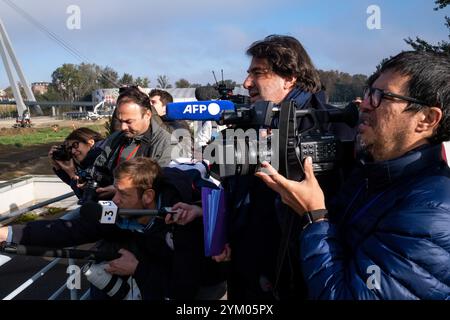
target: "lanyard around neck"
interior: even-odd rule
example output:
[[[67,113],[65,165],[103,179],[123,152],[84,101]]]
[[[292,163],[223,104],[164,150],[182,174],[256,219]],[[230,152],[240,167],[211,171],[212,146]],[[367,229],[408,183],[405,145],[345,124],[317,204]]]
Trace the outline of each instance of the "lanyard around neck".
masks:
[[[127,161],[133,157],[136,153],[140,147],[140,144],[138,144],[131,152],[127,157],[126,160]],[[119,154],[117,160],[116,166],[118,166],[120,163],[122,154],[125,147],[123,144],[122,147],[120,149]]]

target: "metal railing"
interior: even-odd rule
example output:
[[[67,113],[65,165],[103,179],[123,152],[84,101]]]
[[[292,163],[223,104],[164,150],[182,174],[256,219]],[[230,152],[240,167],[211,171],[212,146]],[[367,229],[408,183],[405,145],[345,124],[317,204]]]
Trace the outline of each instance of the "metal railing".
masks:
[[[28,288],[40,278],[46,274],[54,267],[60,262],[61,258],[55,258],[43,268],[36,273],[15,289],[5,297],[1,300],[12,300]],[[70,197],[75,194],[72,192],[39,203],[16,211],[4,216],[0,217],[0,222],[13,218],[19,217],[20,215],[45,206],[65,199]],[[70,291],[70,300],[78,300],[78,289],[74,288],[70,289],[67,286],[67,282],[65,282],[52,294],[51,294],[48,300],[55,300],[64,292],[66,288]],[[85,300],[89,297],[90,289],[89,289],[81,296],[80,300]],[[74,259],[68,259],[68,266],[74,265]]]
[[[75,192],[70,192],[63,195],[47,200],[31,206],[17,210],[1,216],[0,219],[0,223],[6,220],[20,216],[26,213],[43,207],[49,204],[57,202],[73,196]]]

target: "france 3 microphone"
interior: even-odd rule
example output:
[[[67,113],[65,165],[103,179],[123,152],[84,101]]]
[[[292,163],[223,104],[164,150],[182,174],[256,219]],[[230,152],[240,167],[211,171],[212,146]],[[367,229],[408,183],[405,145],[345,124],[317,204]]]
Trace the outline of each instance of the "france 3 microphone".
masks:
[[[226,100],[213,100],[209,101],[195,101],[185,102],[169,103],[166,107],[166,117],[171,120],[183,120],[206,121],[220,121],[223,112],[228,111],[235,111],[235,106],[233,102]]]
[[[171,213],[176,214],[178,211],[172,211],[171,207],[163,207],[159,209],[124,209],[118,208],[114,202],[110,201],[98,201],[98,204],[94,203],[90,203],[82,207],[82,211],[90,211],[90,213],[97,217],[100,212],[100,216],[99,220],[101,224],[115,224],[117,219],[118,215],[122,216],[131,217],[145,216],[154,217],[164,217],[166,214]]]

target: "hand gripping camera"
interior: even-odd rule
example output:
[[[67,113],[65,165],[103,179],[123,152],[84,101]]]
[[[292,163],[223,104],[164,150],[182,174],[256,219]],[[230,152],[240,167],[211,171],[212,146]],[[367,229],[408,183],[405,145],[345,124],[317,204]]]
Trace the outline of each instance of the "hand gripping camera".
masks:
[[[90,283],[105,293],[110,297],[115,300],[136,300],[136,298],[139,298],[139,290],[136,285],[134,280],[130,278],[126,279],[109,273],[104,270],[108,263],[100,263],[96,264],[91,261],[82,267],[82,272]]]
[[[52,158],[53,160],[62,161],[66,161],[70,160],[72,156],[71,155],[66,148],[64,144],[63,144],[55,148],[52,154]]]
[[[79,178],[78,183],[84,184],[83,189],[83,194],[78,203],[78,204],[82,205],[88,202],[96,202],[98,199],[98,195],[96,191],[98,187],[106,186],[112,184],[111,177],[107,174],[103,174],[101,170],[99,170],[95,165],[85,170],[80,170],[78,173]]]

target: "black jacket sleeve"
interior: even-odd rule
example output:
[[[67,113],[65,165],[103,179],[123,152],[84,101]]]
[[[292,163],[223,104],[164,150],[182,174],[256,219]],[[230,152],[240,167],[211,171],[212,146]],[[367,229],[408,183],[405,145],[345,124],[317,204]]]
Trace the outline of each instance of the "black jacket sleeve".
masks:
[[[24,225],[16,225],[12,226],[12,242],[17,244],[56,247],[65,247],[78,245],[97,241],[101,239],[121,238],[126,236],[127,231],[119,228],[114,225],[102,225],[95,221],[80,217],[72,220],[64,220],[60,219],[48,221],[49,220],[43,220],[30,222]]]
[[[78,198],[81,198],[83,194],[83,190],[77,187],[77,183],[76,180],[74,180],[70,179],[69,175],[63,170],[61,169],[57,169],[53,168],[54,173],[65,183],[71,187],[75,194]]]

